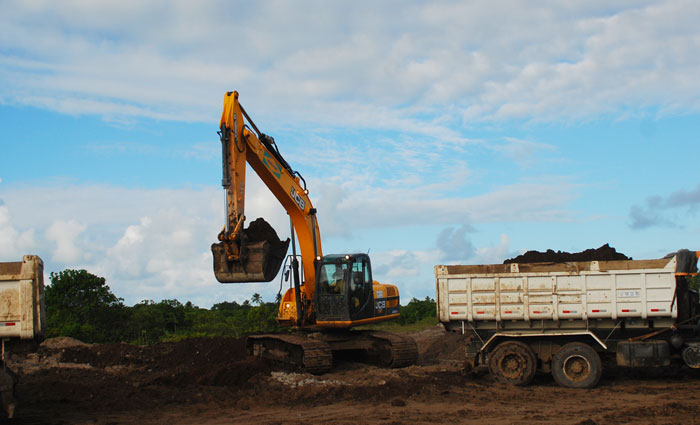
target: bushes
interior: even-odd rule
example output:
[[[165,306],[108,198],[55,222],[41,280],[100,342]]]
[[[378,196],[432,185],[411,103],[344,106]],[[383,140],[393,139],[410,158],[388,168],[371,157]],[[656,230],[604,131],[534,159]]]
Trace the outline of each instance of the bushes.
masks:
[[[47,321],[46,337],[69,336],[91,343],[116,342],[124,341],[140,344],[151,344],[165,340],[172,340],[198,336],[226,336],[239,337],[256,332],[274,332],[281,330],[276,321],[277,303],[264,303],[259,294],[254,294],[255,307],[248,300],[240,304],[233,302],[223,302],[215,305],[210,309],[199,308],[190,302],[183,304],[174,298],[157,302],[145,300],[131,307],[125,306],[122,299],[116,297],[105,283],[105,279],[91,274],[84,270],[66,270],[51,274],[51,283],[45,290]]]
[[[47,330],[46,335],[50,337],[61,336],[70,336],[85,341],[96,341],[103,342],[120,340],[121,334],[119,327],[126,319],[128,314],[121,298],[117,298],[106,284],[105,279],[89,273],[85,270],[65,270],[59,273],[51,273],[50,277],[52,284],[45,289],[45,296],[47,320]]]
[[[416,323],[426,318],[436,318],[436,301],[426,296],[425,300],[418,300],[417,298],[413,298],[406,306],[402,306],[400,312],[400,316],[397,322],[402,325]]]
[[[189,337],[220,336],[242,337],[252,333],[278,332],[284,329],[276,321],[279,299],[275,302],[264,302],[259,294],[253,294],[251,301],[247,300],[240,304],[236,302],[223,302],[213,305],[211,309],[200,308],[189,302],[183,304],[174,298],[157,302],[145,300],[131,307],[123,305],[123,300],[112,293],[104,278],[93,275],[84,270],[65,270],[59,273],[51,273],[51,283],[45,290],[47,318],[47,337],[70,336],[86,342],[128,342],[146,345],[167,340],[177,340]],[[403,325],[417,323],[427,318],[436,318],[436,302],[427,296],[424,300],[412,299],[406,306],[402,306],[400,318],[395,323]]]

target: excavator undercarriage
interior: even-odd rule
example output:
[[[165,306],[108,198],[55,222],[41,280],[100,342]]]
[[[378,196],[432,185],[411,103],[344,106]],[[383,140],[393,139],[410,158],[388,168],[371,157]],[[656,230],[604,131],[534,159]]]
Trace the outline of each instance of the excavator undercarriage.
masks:
[[[248,336],[247,341],[247,347],[249,354],[293,366],[308,373],[319,374],[325,373],[332,367],[334,358],[372,363],[383,367],[398,368],[408,366],[416,363],[418,354],[416,343],[412,338],[380,331],[344,330],[336,330],[308,333]]]

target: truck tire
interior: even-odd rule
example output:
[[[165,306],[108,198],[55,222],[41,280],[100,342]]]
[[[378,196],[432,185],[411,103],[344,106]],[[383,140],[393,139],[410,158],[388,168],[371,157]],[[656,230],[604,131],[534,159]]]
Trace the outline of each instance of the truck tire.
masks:
[[[518,386],[525,386],[533,381],[537,368],[537,359],[532,349],[525,343],[518,341],[507,341],[498,345],[489,355],[489,359],[488,364],[490,373],[497,381],[512,384]]]
[[[597,385],[600,379],[602,372],[602,365],[601,360],[598,354],[592,347],[587,344],[578,342],[574,342],[565,345],[554,355],[552,362],[551,371],[555,381],[561,386],[572,388],[591,388]]]

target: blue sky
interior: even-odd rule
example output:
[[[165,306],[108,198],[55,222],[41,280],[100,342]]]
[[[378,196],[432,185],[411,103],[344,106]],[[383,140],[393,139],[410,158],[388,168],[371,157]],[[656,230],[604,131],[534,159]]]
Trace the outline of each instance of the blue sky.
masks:
[[[653,258],[681,248],[698,249],[700,184],[697,174],[700,126],[700,3],[693,1],[480,2],[373,2],[283,1],[251,2],[0,1],[0,212],[0,261],[18,261],[25,252],[42,256],[48,272],[81,267],[106,278],[113,291],[128,303],[174,298],[207,307],[218,301],[249,299],[255,292],[272,301],[281,283],[222,285],[214,280],[209,249],[223,223],[223,198],[217,128],[225,91],[238,90],[244,105],[261,130],[275,137],[284,156],[307,180],[311,198],[318,210],[325,254],[370,250],[376,280],[398,284],[403,298],[434,296],[433,265],[447,263],[496,263],[530,249],[578,251],[608,243],[634,258]],[[287,216],[258,179],[249,179],[247,217],[265,216],[282,235],[289,235]]]

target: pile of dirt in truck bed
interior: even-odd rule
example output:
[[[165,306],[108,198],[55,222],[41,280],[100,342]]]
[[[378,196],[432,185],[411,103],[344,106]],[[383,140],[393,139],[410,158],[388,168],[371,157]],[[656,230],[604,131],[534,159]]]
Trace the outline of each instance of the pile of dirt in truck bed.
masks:
[[[562,251],[554,251],[550,249],[544,252],[532,250],[513,258],[505,260],[503,264],[518,263],[534,263],[549,262],[554,263],[573,262],[596,261],[604,261],[631,260],[632,258],[616,251],[615,248],[609,246],[609,244],[606,244],[596,249],[587,249],[580,252],[570,253]]]

